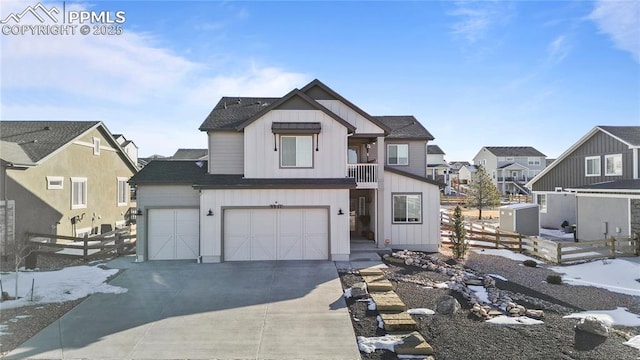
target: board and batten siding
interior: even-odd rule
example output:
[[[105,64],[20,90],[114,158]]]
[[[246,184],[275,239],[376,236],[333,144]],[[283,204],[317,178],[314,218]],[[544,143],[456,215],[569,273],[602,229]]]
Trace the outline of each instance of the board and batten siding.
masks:
[[[209,155],[208,170],[210,174],[225,174],[234,175],[243,174],[244,168],[244,135],[242,132],[230,131],[219,132],[208,132],[209,140]]]
[[[602,182],[629,179],[633,179],[633,151],[625,144],[599,131],[597,133],[573,151],[573,152],[556,164],[541,178],[536,181],[532,190],[537,191],[554,191],[555,187],[569,188],[582,186]],[[622,176],[604,176],[605,172],[605,162],[604,155],[609,155],[611,154],[622,154],[622,161],[623,171]],[[591,156],[601,156],[601,176],[585,176],[585,158]]]
[[[425,177],[427,172],[426,165],[427,165],[426,158],[426,143],[424,140],[420,141],[404,141],[399,139],[387,140],[385,142],[384,152],[385,150],[385,157],[384,161],[385,165],[393,168],[397,168],[402,171],[410,173],[419,176]],[[388,144],[408,144],[408,165],[392,165],[388,163]]]
[[[276,189],[251,189],[249,190],[202,190],[200,200],[202,209],[211,209],[214,215],[206,216],[205,211],[201,212],[200,224],[201,238],[201,253],[204,262],[220,262],[223,249],[222,239],[223,209],[227,207],[240,207],[269,209],[271,205],[276,203],[284,208],[309,207],[329,207],[329,233],[330,241],[329,250],[331,261],[348,261],[350,250],[349,217],[348,213],[349,205],[349,189],[302,189],[298,190]],[[341,208],[344,215],[337,215]]]
[[[317,100],[317,102],[345,120],[356,128],[356,134],[383,134],[384,130],[345,104],[338,100]]]
[[[198,191],[193,189],[192,185],[138,185],[137,192],[137,207],[143,211],[143,215],[137,217],[137,230],[138,244],[136,247],[136,255],[141,262],[145,259],[147,246],[146,246],[148,219],[148,210],[155,208],[199,208],[200,195]]]
[[[248,126],[244,130],[244,150],[245,155],[244,174],[246,178],[342,178],[347,176],[347,128],[320,110],[272,110]],[[272,133],[271,127],[273,122],[320,122],[321,130],[317,137],[317,152],[314,135],[313,154],[313,168],[280,168],[280,136]]]
[[[386,171],[384,177],[384,183],[385,183],[383,204],[385,209],[383,222],[384,224],[384,240],[389,239],[391,242],[391,247],[411,250],[435,252],[439,250],[440,242],[440,194],[438,186]],[[400,193],[422,193],[422,224],[396,224],[392,223],[393,209],[392,195]]]

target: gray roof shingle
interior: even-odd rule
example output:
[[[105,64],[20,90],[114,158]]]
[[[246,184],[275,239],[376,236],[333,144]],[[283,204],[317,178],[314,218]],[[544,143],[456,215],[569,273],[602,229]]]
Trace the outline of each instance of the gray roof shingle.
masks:
[[[206,161],[180,160],[152,160],[128,181],[133,184],[180,184],[193,185],[206,175],[208,169]]]
[[[391,139],[418,140],[434,140],[433,135],[429,133],[425,127],[412,115],[406,115],[402,116],[374,116],[374,118],[381,122],[391,130],[389,134],[386,138]]]
[[[280,100],[280,98],[266,97],[223,97],[217,104],[199,128],[201,131],[212,130],[235,130],[241,124],[263,110],[270,104]]]
[[[640,146],[640,126],[598,126],[599,128],[624,141],[633,146]]]
[[[434,154],[445,155],[444,151],[437,145],[427,145],[427,154]]]
[[[507,156],[538,156],[547,157],[542,153],[533,147],[527,146],[487,146],[486,149],[496,156],[504,157]]]
[[[93,127],[99,124],[99,121],[3,121],[0,121],[0,138],[3,142],[14,143],[20,146],[23,151],[34,163],[43,159],[64,145]]]

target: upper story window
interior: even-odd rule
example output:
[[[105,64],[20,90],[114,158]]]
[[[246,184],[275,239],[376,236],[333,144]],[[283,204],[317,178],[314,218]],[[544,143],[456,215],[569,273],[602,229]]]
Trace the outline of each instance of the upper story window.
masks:
[[[588,176],[600,176],[601,174],[601,160],[600,156],[592,156],[590,157],[586,157],[585,160],[585,175]]]
[[[393,223],[422,223],[422,216],[421,212],[422,208],[421,202],[422,194],[393,194]]]
[[[76,209],[87,208],[87,178],[83,177],[71,177],[71,208]]]
[[[63,179],[65,179],[61,176],[46,176],[47,185],[47,189],[50,190],[59,190],[63,189]]]
[[[540,158],[536,157],[528,157],[528,165],[540,165],[541,163]]]
[[[622,162],[622,154],[614,154],[612,155],[605,155],[605,176],[619,176],[623,175]]]
[[[514,157],[505,157],[505,161],[511,162],[515,161]]]
[[[120,206],[126,206],[128,202],[128,198],[129,192],[127,188],[127,178],[122,177],[118,177],[117,180],[117,205]]]
[[[389,144],[388,146],[387,165],[408,165],[408,144]]]
[[[280,150],[281,148],[280,166],[284,168],[313,168],[313,137],[310,135],[280,135]]]
[[[96,155],[100,155],[100,139],[95,137],[93,137],[93,154]]]

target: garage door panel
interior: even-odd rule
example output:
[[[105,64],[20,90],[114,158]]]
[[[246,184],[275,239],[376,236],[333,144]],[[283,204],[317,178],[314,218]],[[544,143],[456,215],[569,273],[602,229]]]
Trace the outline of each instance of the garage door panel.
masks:
[[[328,211],[324,209],[230,209],[225,211],[224,250],[224,257],[225,261],[244,260],[286,260],[319,259],[325,260],[329,258],[328,249]]]
[[[252,237],[251,238],[251,260],[276,260],[276,223],[277,213],[272,210],[252,210],[251,213],[251,225],[250,225]]]
[[[278,222],[280,233],[278,244],[278,259],[286,260],[303,259],[303,242],[302,235],[303,233],[302,212],[295,210],[281,210]]]
[[[148,250],[148,259],[153,260],[196,259],[199,255],[199,211],[196,209],[152,209],[149,211]]]
[[[309,209],[304,214],[304,259],[310,260],[329,259],[328,248],[328,241],[329,237],[328,230],[328,212],[324,209]]]
[[[251,212],[235,211],[225,211],[224,220],[224,232],[225,236],[224,249],[224,259],[230,261],[235,261],[250,260],[251,248],[250,236],[251,232],[249,225],[251,222]]]

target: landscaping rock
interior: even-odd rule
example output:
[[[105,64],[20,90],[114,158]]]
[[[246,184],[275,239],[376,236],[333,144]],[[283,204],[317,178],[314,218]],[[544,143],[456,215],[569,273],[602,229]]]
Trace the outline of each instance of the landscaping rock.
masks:
[[[604,337],[608,337],[609,333],[609,329],[607,325],[601,320],[593,316],[586,316],[585,318],[581,319],[579,323],[576,325],[575,329],[579,330]]]
[[[437,299],[436,304],[436,312],[446,315],[451,315],[457,313],[461,309],[461,305],[455,298],[449,295],[444,295]]]
[[[352,285],[351,290],[351,296],[356,299],[361,298],[368,295],[367,288],[367,284],[364,282],[360,282]]]

